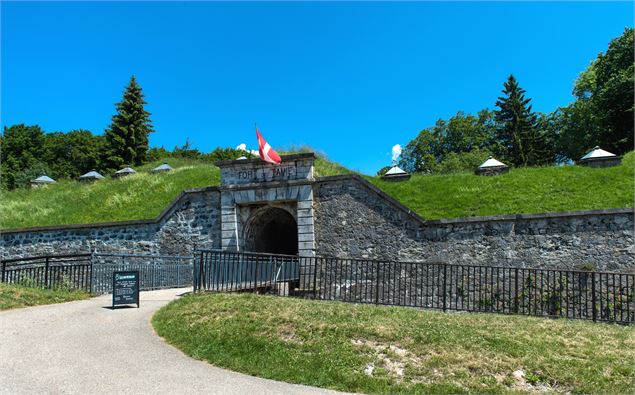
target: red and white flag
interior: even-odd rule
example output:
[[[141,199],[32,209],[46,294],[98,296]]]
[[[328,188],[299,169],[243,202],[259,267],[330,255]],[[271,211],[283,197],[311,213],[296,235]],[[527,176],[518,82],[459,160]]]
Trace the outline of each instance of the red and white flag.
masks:
[[[258,141],[260,158],[264,161],[268,163],[275,164],[280,164],[281,160],[280,156],[276,152],[276,151],[272,149],[270,145],[267,143],[259,132],[256,127],[256,132]]]

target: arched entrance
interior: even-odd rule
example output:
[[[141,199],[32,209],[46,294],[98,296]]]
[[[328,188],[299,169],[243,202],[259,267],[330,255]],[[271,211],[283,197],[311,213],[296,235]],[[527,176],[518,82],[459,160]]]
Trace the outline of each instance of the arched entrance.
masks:
[[[265,207],[255,211],[247,223],[245,231],[245,250],[251,252],[262,252],[279,254],[298,255],[298,233],[296,220],[290,213],[283,209],[275,207]]]

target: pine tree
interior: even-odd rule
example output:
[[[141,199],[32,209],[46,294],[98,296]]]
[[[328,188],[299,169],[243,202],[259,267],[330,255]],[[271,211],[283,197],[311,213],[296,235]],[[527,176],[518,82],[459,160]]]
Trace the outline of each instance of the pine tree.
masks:
[[[495,113],[495,119],[498,125],[497,130],[497,138],[503,149],[502,158],[515,166],[530,166],[549,162],[551,158],[547,151],[546,140],[542,133],[537,127],[537,116],[532,112],[531,99],[525,97],[525,90],[521,88],[514,76],[510,75],[504,84],[503,97],[499,97],[495,105],[500,108]]]
[[[117,113],[113,116],[111,124],[105,133],[108,149],[106,162],[113,168],[120,168],[124,165],[141,165],[146,159],[147,152],[149,147],[148,138],[149,133],[154,131],[151,124],[150,115],[144,108],[145,103],[141,88],[137,83],[134,74],[124,92],[122,101],[116,104]]]

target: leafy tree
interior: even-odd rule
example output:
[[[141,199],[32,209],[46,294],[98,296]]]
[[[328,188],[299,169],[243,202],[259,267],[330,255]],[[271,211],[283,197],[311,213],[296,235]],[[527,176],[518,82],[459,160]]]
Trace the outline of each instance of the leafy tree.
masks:
[[[174,157],[187,158],[198,158],[201,156],[201,152],[197,149],[193,149],[190,144],[189,139],[190,138],[186,138],[186,141],[182,147],[175,146],[173,151],[170,156]]]
[[[44,151],[44,158],[51,170],[51,174],[56,178],[61,178],[68,177],[73,178],[78,176],[93,169],[102,169],[102,164],[100,159],[105,143],[103,136],[94,136],[91,132],[84,130],[74,130],[67,133],[57,132],[47,134],[45,138]]]
[[[502,149],[498,155],[514,166],[529,166],[547,163],[552,159],[548,153],[547,141],[546,137],[537,127],[537,116],[532,112],[531,99],[525,97],[526,91],[520,87],[514,76],[510,75],[504,85],[503,96],[498,98],[496,105],[499,109],[495,113],[495,118],[498,125],[497,139]]]
[[[453,167],[449,165],[443,170],[438,166],[452,153],[457,154],[466,153],[476,150],[492,151],[496,145],[495,132],[494,113],[485,108],[476,115],[466,114],[461,111],[447,121],[443,120],[438,120],[434,127],[425,129],[414,139],[404,147],[399,164],[407,172],[433,173],[446,170]],[[458,166],[461,170],[465,170],[465,166]],[[452,160],[456,161],[457,157],[453,156]]]
[[[51,171],[49,167],[46,163],[42,162],[36,162],[29,167],[21,170],[15,173],[15,188],[30,187],[30,181],[42,175],[52,175]]]
[[[209,153],[201,155],[201,158],[209,161],[214,162],[221,160],[234,160],[240,157],[254,158],[255,157],[251,153],[244,151],[232,148],[224,148],[218,147]]]
[[[628,27],[621,36],[611,41],[605,54],[601,53],[577,78],[573,91],[577,101],[559,111],[561,131],[559,144],[564,155],[574,160],[578,159],[594,146],[598,145],[612,152],[620,155],[633,149],[634,83],[634,30]]]
[[[166,158],[170,156],[170,152],[166,150],[163,146],[159,147],[154,147],[149,149],[147,155],[147,160],[150,161],[155,161],[160,160]]]
[[[415,139],[411,140],[403,149],[399,162],[399,167],[410,173],[432,173],[434,169],[442,151],[439,130],[445,127],[445,121],[439,120],[434,127],[422,130]]]
[[[444,158],[440,163],[438,163],[435,169],[435,173],[441,173],[472,172],[488,158],[491,154],[491,152],[483,148],[476,148],[468,152],[451,152],[447,155]]]
[[[38,163],[43,161],[43,150],[45,135],[41,128],[37,125],[29,126],[23,124],[20,124],[9,127],[5,127],[3,133],[1,141],[1,152],[2,156],[1,175],[2,187],[12,189],[16,187],[16,177],[18,173],[32,167]]]
[[[125,165],[139,165],[145,162],[149,148],[148,137],[149,133],[154,131],[151,124],[150,113],[144,109],[145,101],[141,88],[137,83],[134,74],[124,92],[122,101],[116,104],[117,113],[113,116],[111,126],[106,130],[105,134],[108,150],[106,161],[111,168],[119,168]]]
[[[476,149],[489,147],[493,142],[493,134],[495,127],[493,113],[487,109],[483,109],[475,116],[460,111],[454,116],[449,119],[446,126],[441,139],[442,148],[445,153],[459,153],[468,152]]]

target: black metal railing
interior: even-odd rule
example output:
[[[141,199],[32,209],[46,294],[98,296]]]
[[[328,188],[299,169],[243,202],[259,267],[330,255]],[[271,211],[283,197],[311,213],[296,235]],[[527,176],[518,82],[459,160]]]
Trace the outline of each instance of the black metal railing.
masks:
[[[192,286],[193,280],[193,256],[175,256],[140,254],[106,253],[83,253],[67,255],[52,255],[6,259],[1,260],[2,270],[0,281],[6,283],[20,284],[27,286],[47,288],[57,288],[61,287],[84,290],[94,294],[103,294],[112,292],[112,276],[114,271],[129,270],[138,270],[140,277],[140,290],[149,290]]]
[[[101,294],[112,293],[112,280],[113,272],[125,270],[139,270],[139,286],[142,291],[192,286],[193,256],[176,256],[141,254],[107,253],[95,253],[92,257],[93,268],[92,275],[92,293]]]
[[[220,292],[248,291],[288,296],[299,296],[316,299],[425,308],[431,309],[571,318],[624,323],[635,323],[635,274],[488,266],[460,265],[435,262],[407,262],[319,257],[308,257],[207,250],[201,251],[194,273],[194,289]]]
[[[1,281],[5,283],[10,283],[19,284],[36,287],[53,288],[63,287],[90,291],[91,287],[90,283],[92,270],[91,259],[91,254],[73,254],[71,255],[52,255],[10,259],[6,259],[2,260],[2,266]]]
[[[194,271],[194,291],[200,290],[232,292],[246,290],[258,290],[262,292],[288,292],[290,284],[295,290],[298,286],[302,272],[301,268],[307,259],[294,256],[257,253],[238,253],[219,250],[200,251],[200,257],[197,267]]]

